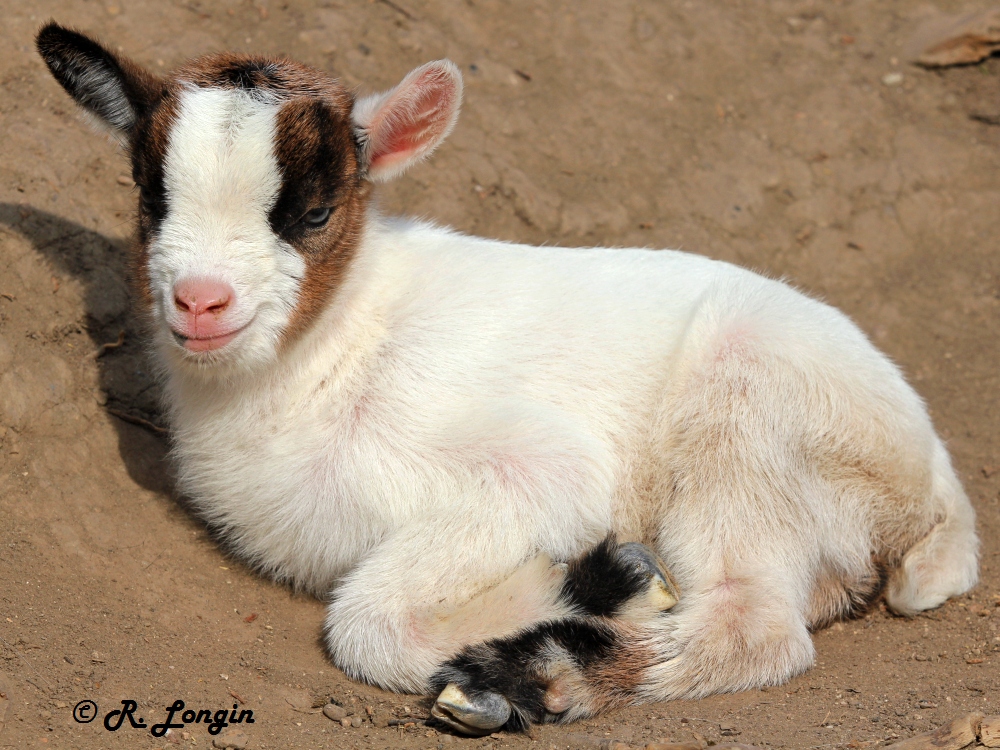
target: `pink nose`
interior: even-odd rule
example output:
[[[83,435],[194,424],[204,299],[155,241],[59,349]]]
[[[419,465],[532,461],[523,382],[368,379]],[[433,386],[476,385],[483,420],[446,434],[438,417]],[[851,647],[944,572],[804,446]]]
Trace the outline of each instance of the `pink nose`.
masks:
[[[236,294],[231,286],[223,282],[215,280],[202,278],[194,278],[181,281],[174,287],[174,301],[177,308],[181,313],[196,319],[207,312],[217,315],[225,311]]]

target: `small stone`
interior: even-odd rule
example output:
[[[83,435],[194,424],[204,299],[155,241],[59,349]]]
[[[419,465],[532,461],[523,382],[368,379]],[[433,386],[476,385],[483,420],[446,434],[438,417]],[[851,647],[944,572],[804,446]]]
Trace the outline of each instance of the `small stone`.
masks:
[[[881,80],[884,85],[888,87],[895,87],[900,85],[903,83],[904,77],[902,73],[896,72],[884,74]]]
[[[361,727],[363,722],[360,716],[353,716],[350,721],[351,726],[357,728]]]
[[[313,706],[313,697],[309,691],[302,689],[296,690],[288,690],[284,691],[284,699],[287,704],[297,711],[309,711]],[[220,675],[220,677],[228,678],[228,676]]]
[[[350,719],[346,717],[340,720],[340,724],[345,728],[349,728],[351,725],[351,719]]]
[[[986,717],[981,721],[979,736],[980,741],[985,747],[992,748],[996,748],[1000,747],[1000,715],[995,715]]]
[[[892,746],[897,750],[959,750],[976,741],[977,737],[977,729],[981,729],[982,714],[972,713],[954,720],[934,730],[901,741]]]
[[[723,736],[735,736],[741,733],[739,730],[733,726],[729,725],[720,725],[720,734]]]
[[[919,700],[916,705],[918,709],[934,709],[938,707],[938,703],[928,700]]]
[[[131,177],[125,174],[119,174],[116,180],[118,184],[127,187],[131,188],[135,186],[135,183]]]
[[[325,716],[331,720],[339,722],[347,716],[346,710],[342,707],[333,703],[329,703],[323,707],[322,711]]]
[[[236,750],[243,750],[248,747],[249,738],[242,730],[227,730],[212,740],[213,747],[223,750],[227,749]]]
[[[910,46],[920,50],[917,62],[926,67],[938,67],[969,64],[981,61],[1000,49],[1000,8],[993,7],[960,16],[932,20],[916,33],[916,38]]]

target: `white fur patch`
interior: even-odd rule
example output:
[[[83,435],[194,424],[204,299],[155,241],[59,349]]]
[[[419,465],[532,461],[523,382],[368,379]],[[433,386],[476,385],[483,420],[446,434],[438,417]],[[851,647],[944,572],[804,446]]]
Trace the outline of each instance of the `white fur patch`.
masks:
[[[176,314],[173,302],[173,286],[183,278],[208,277],[229,283],[237,293],[230,312],[234,327],[250,326],[219,354],[228,361],[245,366],[271,360],[296,303],[305,264],[297,252],[273,233],[267,219],[280,191],[282,178],[273,147],[278,103],[240,90],[189,87],[180,94],[179,114],[171,132],[165,163],[167,214],[150,248],[149,268],[158,319],[164,324],[159,332],[160,347],[174,360],[184,358],[166,327]]]

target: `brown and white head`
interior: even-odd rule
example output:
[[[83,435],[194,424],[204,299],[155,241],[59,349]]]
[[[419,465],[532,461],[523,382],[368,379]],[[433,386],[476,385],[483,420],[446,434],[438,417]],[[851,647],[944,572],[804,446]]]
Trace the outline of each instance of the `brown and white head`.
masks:
[[[162,79],[80,33],[49,23],[37,34],[37,48],[58,82],[98,122],[109,129],[127,150],[139,193],[134,274],[137,296],[153,322],[157,347],[174,365],[211,373],[258,367],[274,361],[284,346],[302,334],[329,304],[346,273],[365,228],[371,184],[392,178],[433,151],[455,126],[463,85],[457,67],[447,60],[429,63],[411,72],[396,88],[359,99],[328,75],[290,60],[224,53],[198,58]]]

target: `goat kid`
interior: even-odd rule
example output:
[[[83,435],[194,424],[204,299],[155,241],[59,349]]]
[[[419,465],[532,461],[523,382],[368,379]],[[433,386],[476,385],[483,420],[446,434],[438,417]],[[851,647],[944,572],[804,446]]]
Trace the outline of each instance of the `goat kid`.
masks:
[[[163,376],[181,487],[243,559],[275,579],[330,598],[325,640],[334,663],[351,676],[393,690],[437,694],[433,715],[466,734],[581,718],[608,707],[779,684],[813,663],[810,630],[865,608],[882,590],[891,609],[908,616],[970,589],[978,577],[974,513],[919,397],[844,315],[781,284],[725,263],[675,251],[535,248],[469,237],[424,223],[382,217],[370,204],[372,184],[392,178],[433,151],[455,125],[462,93],[460,73],[448,60],[424,64],[387,93],[357,98],[326,74],[287,60],[231,54],[207,55],[161,79],[83,35],[50,23],[37,35],[38,50],[65,91],[124,143],[139,192],[133,283]]]

